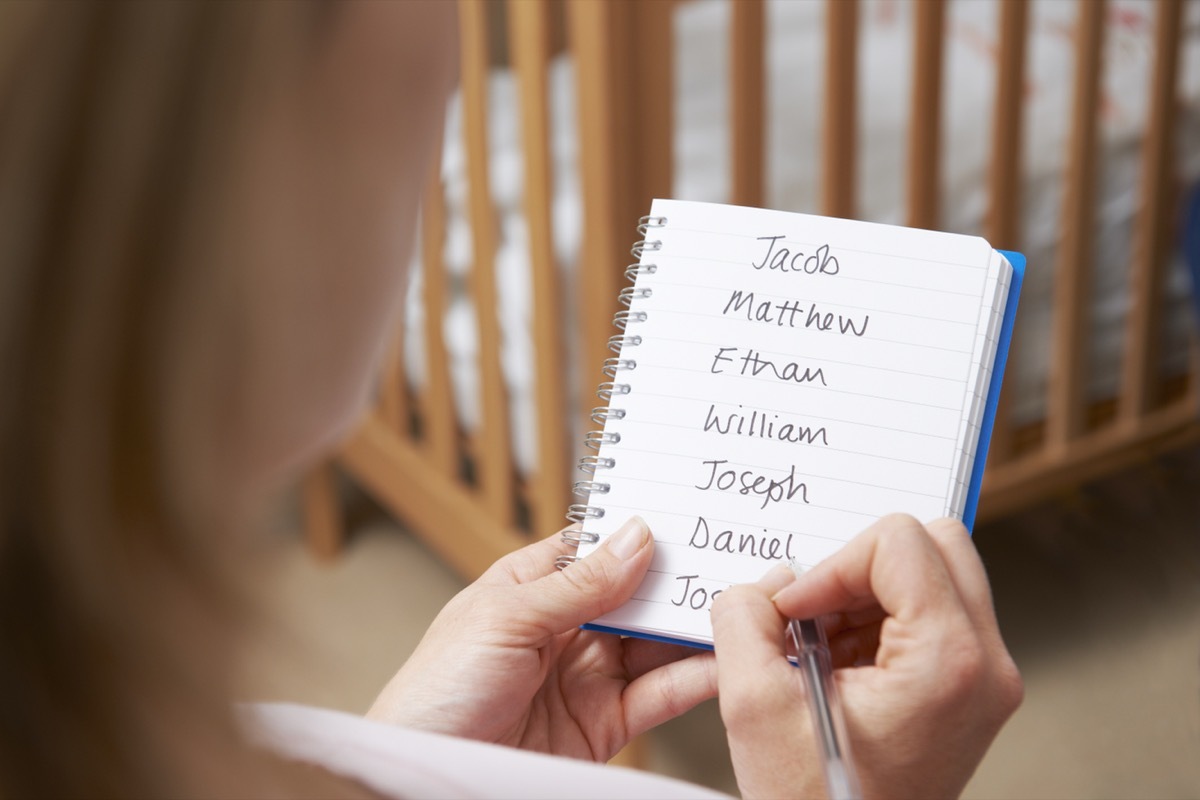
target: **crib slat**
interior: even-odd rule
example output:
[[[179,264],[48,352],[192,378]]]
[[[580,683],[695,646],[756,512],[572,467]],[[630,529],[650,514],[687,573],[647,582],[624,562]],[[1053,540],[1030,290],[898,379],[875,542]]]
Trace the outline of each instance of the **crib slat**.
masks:
[[[616,70],[609,68],[610,48],[621,46],[615,39],[613,13],[615,9],[603,0],[576,0],[568,6],[569,43],[576,68],[577,122],[579,141],[579,166],[584,220],[578,274],[577,327],[580,344],[579,363],[583,365],[580,389],[580,414],[586,414],[595,399],[595,373],[586,365],[602,363],[605,338],[611,334],[612,305],[618,292],[618,279],[612,267],[620,263],[623,255],[621,232],[617,219],[619,187],[618,177],[610,165],[623,163],[628,156],[622,149],[622,140],[614,123],[618,110],[616,102]]]
[[[1142,145],[1141,208],[1137,223],[1130,284],[1131,302],[1126,331],[1127,346],[1124,357],[1119,412],[1121,423],[1133,426],[1156,404],[1162,339],[1162,291],[1170,236],[1175,107],[1181,24],[1182,0],[1159,0],[1155,31],[1155,64],[1149,88],[1148,121]]]
[[[331,561],[340,553],[345,536],[345,526],[342,519],[337,483],[337,478],[332,461],[323,461],[306,475],[301,488],[304,510],[305,534],[310,553],[319,561]]]
[[[528,226],[533,289],[532,336],[535,343],[535,397],[538,423],[537,474],[532,478],[534,485],[531,513],[535,535],[543,536],[562,527],[568,500],[567,483],[568,475],[565,413],[563,391],[564,354],[562,344],[563,306],[551,237],[551,172],[549,131],[547,66],[549,55],[548,9],[545,0],[514,0],[508,3],[510,47],[518,83],[525,184],[524,191],[525,215]]]
[[[595,392],[599,366],[608,353],[606,343],[613,332],[612,318],[621,281],[621,270],[630,261],[629,246],[636,237],[635,222],[640,211],[632,209],[632,192],[613,165],[630,164],[634,143],[628,118],[632,111],[628,104],[618,102],[618,85],[628,85],[623,56],[631,45],[620,38],[629,25],[617,16],[625,9],[606,0],[576,0],[568,6],[569,42],[576,67],[577,121],[579,140],[579,166],[584,217],[582,250],[580,256],[576,304],[580,373],[580,414],[583,419],[597,403]]]
[[[763,0],[733,0],[731,4],[731,77],[730,90],[732,126],[731,145],[731,162],[733,166],[731,203],[758,207],[764,205],[765,88],[764,84],[765,62],[765,13]]]
[[[466,580],[474,580],[496,560],[525,543],[524,537],[514,528],[497,524],[472,492],[459,481],[445,478],[429,468],[428,458],[408,441],[397,438],[372,414],[367,414],[355,436],[343,447],[340,462],[351,476],[389,509],[408,523],[413,534],[421,538],[439,558]]]
[[[938,220],[941,95],[945,7],[944,0],[917,0],[915,7],[916,16],[909,132],[907,151],[907,223],[910,227],[936,228]]]
[[[632,69],[622,78],[633,103],[634,123],[630,128],[634,135],[631,143],[637,169],[632,176],[636,193],[630,198],[633,214],[623,222],[628,226],[635,226],[637,217],[649,213],[650,202],[656,197],[668,197],[672,195],[674,165],[673,156],[674,113],[675,105],[673,101],[674,39],[672,23],[673,2],[639,2],[626,5],[631,14],[618,17],[626,27],[623,38],[631,44]]]
[[[1065,452],[1068,445],[1084,428],[1084,388],[1088,358],[1087,337],[1091,291],[1092,242],[1095,236],[1094,211],[1097,123],[1104,18],[1106,7],[1104,0],[1078,0],[1072,120],[1062,214],[1062,239],[1055,276],[1053,343],[1046,426],[1047,445],[1054,452]]]
[[[511,525],[514,519],[514,482],[507,397],[500,358],[500,327],[497,310],[499,306],[494,265],[497,237],[488,168],[488,87],[489,51],[486,0],[460,0],[459,7],[464,143],[466,154],[473,250],[471,285],[478,321],[481,422],[477,452],[481,488],[485,505],[500,525]]]
[[[379,403],[381,418],[399,435],[407,437],[409,433],[409,405],[405,364],[403,326],[400,326],[393,338],[393,342],[387,355],[380,381]]]
[[[1027,34],[1028,0],[1010,0],[1000,5],[997,87],[993,113],[991,154],[989,174],[989,207],[987,219],[987,238],[994,248],[1020,250],[1018,225],[1022,162],[1021,151],[1022,116],[1024,108],[1022,101]],[[988,461],[994,465],[1008,460],[1012,451],[1012,389],[1002,392],[995,420]],[[1010,353],[1010,363],[1016,357]]]
[[[421,210],[421,242],[425,347],[426,353],[426,384],[421,394],[422,435],[432,464],[443,474],[454,476],[456,469],[456,426],[448,366],[448,358],[443,335],[443,324],[447,309],[446,271],[443,260],[444,236],[444,200],[441,181],[441,154],[439,149],[427,182]]]
[[[828,216],[853,217],[855,210],[857,128],[857,82],[858,0],[828,0],[826,6],[826,43],[822,141],[822,212]]]
[[[998,49],[997,84],[992,123],[992,144],[989,174],[990,187],[987,232],[989,243],[1000,249],[1019,249],[1019,211],[1022,159],[1021,153],[1023,106],[1022,98],[1025,72],[1028,8],[1028,0],[1009,0],[999,5],[1000,35]]]

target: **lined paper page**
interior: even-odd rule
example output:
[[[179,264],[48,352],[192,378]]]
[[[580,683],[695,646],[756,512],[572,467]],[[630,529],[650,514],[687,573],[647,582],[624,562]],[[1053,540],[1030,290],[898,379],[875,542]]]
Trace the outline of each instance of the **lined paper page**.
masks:
[[[946,515],[962,518],[979,440],[984,411],[1010,286],[1011,272],[1005,259],[1000,253],[993,251],[989,266],[988,285],[992,287],[991,293],[980,310],[981,317],[976,336],[976,353],[969,382],[971,394],[968,398],[970,414],[960,433],[960,442],[963,452],[954,492],[947,506]]]
[[[630,603],[595,622],[599,625],[710,643],[709,606],[714,595],[732,584],[757,580],[774,562],[791,557],[811,567],[883,514],[900,511],[924,520],[961,511],[988,381],[1006,263],[980,238],[725,205],[656,200],[651,213],[666,220],[645,237],[662,245],[642,256],[656,271],[639,276],[626,333],[642,337],[639,345],[626,344],[619,356],[631,366],[613,376],[629,393],[615,395],[609,405],[626,413],[621,420],[609,418],[604,431],[620,440],[604,444],[597,455],[613,463],[592,478],[610,488],[587,499],[605,515],[584,526],[602,540],[634,513],[645,517],[655,535],[656,551],[650,574]]]

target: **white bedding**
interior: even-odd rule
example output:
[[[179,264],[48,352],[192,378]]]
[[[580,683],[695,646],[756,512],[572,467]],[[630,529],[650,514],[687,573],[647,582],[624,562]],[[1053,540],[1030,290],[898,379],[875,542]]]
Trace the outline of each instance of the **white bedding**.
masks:
[[[1042,413],[1049,362],[1053,276],[1070,117],[1075,3],[1037,0],[1031,10],[1027,69],[1021,240],[1029,265],[1018,325],[1018,360],[1008,368],[1018,421],[1034,420]],[[1138,201],[1139,148],[1153,58],[1153,4],[1125,0],[1110,3],[1101,96],[1101,159],[1096,207],[1100,233],[1095,246],[1090,396],[1103,398],[1115,390],[1122,350],[1128,264]],[[824,3],[769,0],[767,23],[769,206],[815,213],[820,170]],[[522,214],[522,167],[515,81],[510,71],[496,69],[489,78],[491,178],[500,236],[496,267],[501,303],[502,350],[514,429],[514,456],[521,471],[532,469],[536,448],[527,232]],[[995,76],[996,0],[952,1],[946,22],[941,229],[981,234],[986,207],[986,177]],[[912,22],[910,5],[892,0],[867,0],[860,11],[858,212],[862,219],[894,223],[903,221],[904,162],[910,82]],[[676,65],[675,198],[724,202],[729,188],[727,65],[728,4],[708,1],[681,5],[675,19]],[[456,97],[448,114],[443,169],[446,203],[445,261],[452,281],[452,298],[443,325],[459,419],[469,431],[478,427],[477,326],[466,283],[472,257],[460,107]],[[577,263],[582,226],[572,68],[564,57],[550,65],[555,254],[568,286]],[[1182,51],[1177,166],[1189,187],[1200,179],[1200,0],[1185,3],[1185,37]],[[1178,259],[1168,277],[1166,358],[1173,370],[1186,368],[1190,284]],[[419,263],[409,295],[406,344],[409,381],[419,386],[425,378]]]

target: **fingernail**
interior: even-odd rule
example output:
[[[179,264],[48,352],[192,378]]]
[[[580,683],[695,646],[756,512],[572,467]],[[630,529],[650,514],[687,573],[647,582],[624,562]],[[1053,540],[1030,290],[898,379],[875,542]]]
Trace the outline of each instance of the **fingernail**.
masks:
[[[767,593],[772,596],[794,581],[796,576],[794,572],[786,562],[772,567],[759,581],[759,586]]]
[[[609,551],[620,560],[627,560],[639,551],[646,542],[649,532],[648,528],[644,520],[639,516],[633,516],[609,538],[608,545]]]
[[[806,568],[797,564],[786,565],[793,575],[793,580],[787,582],[777,589],[771,601],[777,601],[781,596],[793,593],[796,587],[805,583],[809,580],[809,574]]]

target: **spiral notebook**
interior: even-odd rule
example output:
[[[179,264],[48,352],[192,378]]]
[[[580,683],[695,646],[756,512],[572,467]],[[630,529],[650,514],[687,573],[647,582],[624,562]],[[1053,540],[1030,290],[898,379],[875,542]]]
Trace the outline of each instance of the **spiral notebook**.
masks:
[[[579,551],[560,560],[560,567],[593,551],[631,515],[642,515],[654,533],[656,550],[649,573],[631,601],[584,627],[711,647],[709,611],[713,597],[731,584],[755,581],[781,559],[814,566],[883,514],[902,511],[923,520],[952,515],[972,525],[1025,265],[1023,255],[995,250],[982,238],[808,215],[707,203],[655,200],[641,227],[621,304],[599,395],[607,403],[592,414],[600,429],[586,435],[594,452],[579,463],[588,478],[574,485],[582,500],[567,514],[583,528],[564,535]]]

